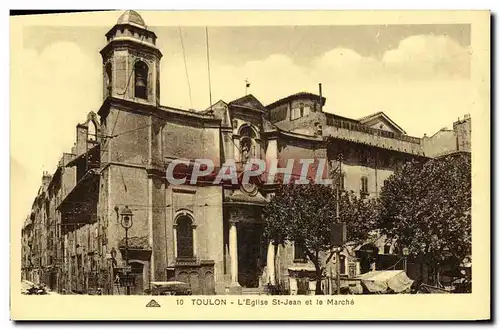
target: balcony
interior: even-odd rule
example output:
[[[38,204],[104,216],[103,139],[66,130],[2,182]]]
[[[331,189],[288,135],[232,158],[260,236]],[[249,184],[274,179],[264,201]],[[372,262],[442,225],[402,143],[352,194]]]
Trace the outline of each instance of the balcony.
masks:
[[[323,136],[331,136],[331,137],[365,144],[387,149],[418,155],[424,155],[421,139],[414,137],[369,127],[353,122],[335,119],[328,116],[327,119],[327,126],[323,130]]]
[[[94,223],[97,219],[97,203],[99,195],[99,182],[100,178],[99,174],[91,170],[83,176],[75,186],[65,197],[57,208],[61,213],[62,234],[80,227],[86,224]]]

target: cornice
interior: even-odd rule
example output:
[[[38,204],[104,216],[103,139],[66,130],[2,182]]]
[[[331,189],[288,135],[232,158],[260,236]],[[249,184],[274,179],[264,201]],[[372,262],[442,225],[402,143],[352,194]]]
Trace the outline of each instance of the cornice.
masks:
[[[195,113],[190,111],[172,108],[140,103],[112,97],[108,97],[103,103],[98,112],[100,116],[105,117],[109,112],[110,108],[115,108],[119,110],[146,116],[152,116],[166,121],[167,122],[175,122],[201,128],[220,128],[221,124],[221,120],[212,116]]]
[[[130,48],[135,50],[139,49],[145,52],[149,52],[157,56],[158,60],[164,56],[159,49],[155,45],[135,39],[131,37],[120,37],[110,41],[109,43],[104,46],[100,52],[101,56],[105,57],[111,50],[120,47]]]

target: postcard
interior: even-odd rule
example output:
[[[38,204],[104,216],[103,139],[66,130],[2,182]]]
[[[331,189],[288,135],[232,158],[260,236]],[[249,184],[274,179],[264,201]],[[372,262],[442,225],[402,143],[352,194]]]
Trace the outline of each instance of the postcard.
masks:
[[[11,16],[11,319],[19,320],[490,320],[490,13],[486,11],[158,11],[125,10],[94,12]]]

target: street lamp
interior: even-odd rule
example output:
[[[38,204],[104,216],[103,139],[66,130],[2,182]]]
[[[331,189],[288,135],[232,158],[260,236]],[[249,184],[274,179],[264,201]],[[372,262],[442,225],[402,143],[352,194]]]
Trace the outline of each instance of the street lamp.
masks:
[[[404,270],[406,274],[407,272],[407,260],[409,253],[409,249],[406,247],[405,246],[402,250],[404,258]]]
[[[133,223],[132,218],[133,218],[133,214],[131,210],[126,206],[122,210],[120,214],[121,216],[121,222],[120,222],[122,226],[125,230],[125,258],[127,269],[129,265],[128,256],[128,230],[132,227]],[[126,275],[125,279],[126,283],[126,294],[130,296],[130,288],[128,280],[128,268],[126,271]]]

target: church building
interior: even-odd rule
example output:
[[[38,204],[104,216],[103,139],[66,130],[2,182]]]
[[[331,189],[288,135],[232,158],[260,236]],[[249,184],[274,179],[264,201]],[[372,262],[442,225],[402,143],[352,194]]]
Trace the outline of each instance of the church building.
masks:
[[[149,29],[137,11],[125,11],[106,35],[107,42],[102,49],[102,105],[77,126],[76,142],[71,152],[63,155],[56,171],[46,181],[43,197],[36,200],[36,207],[27,221],[23,261],[25,278],[36,268],[41,280],[59,292],[90,293],[100,288],[104,294],[126,294],[125,287],[130,284],[130,294],[145,294],[154,282],[179,281],[189,283],[194,294],[256,293],[269,283],[296,288],[295,278],[312,267],[292,244],[278,247],[262,239],[263,227],[262,211],[276,187],[277,183],[257,181],[245,184],[224,181],[217,185],[201,180],[193,184],[173,184],[166,179],[168,164],[181,158],[192,166],[195,159],[211,159],[217,169],[228,160],[234,160],[239,167],[254,157],[269,163],[275,161],[283,168],[289,159],[327,159],[328,172],[342,163],[341,189],[351,190],[366,198],[376,197],[386,179],[404,162],[414,159],[424,159],[470,146],[470,117],[456,123],[448,138],[445,151],[430,137],[420,138],[408,136],[405,131],[381,111],[357,120],[322,111],[327,99],[321,95],[302,92],[282,98],[266,106],[251,94],[232,101],[221,100],[201,111],[182,110],[160,104],[160,62],[162,58],[155,33]],[[49,257],[35,264],[28,261],[34,242],[29,238],[41,233],[50,241]],[[343,254],[341,270],[347,276],[368,271],[370,266]],[[382,241],[377,248],[381,255],[395,252]],[[58,229],[47,233],[38,223],[55,223]],[[36,234],[31,228],[40,228]]]

